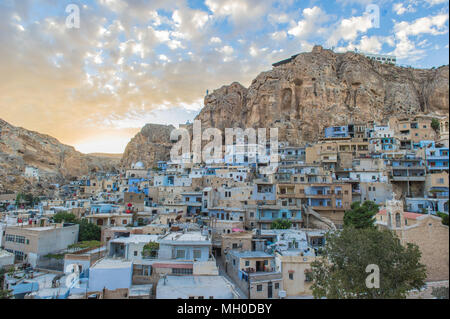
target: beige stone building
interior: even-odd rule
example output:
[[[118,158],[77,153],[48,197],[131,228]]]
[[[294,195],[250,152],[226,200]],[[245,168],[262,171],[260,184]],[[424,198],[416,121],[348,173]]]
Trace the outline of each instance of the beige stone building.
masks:
[[[79,225],[72,225],[55,224],[43,227],[37,226],[11,226],[5,228],[3,236],[3,243],[5,250],[15,255],[15,263],[27,262],[34,266],[38,265],[41,258],[50,253],[56,253],[66,248],[70,245],[76,243],[78,240]]]
[[[387,202],[386,209],[378,214],[377,219],[377,225],[380,227],[385,227],[394,231],[401,240],[402,244],[411,243],[418,245],[422,254],[421,261],[427,267],[427,281],[449,280],[449,230],[448,226],[443,225],[441,218],[433,215],[425,214],[417,214],[404,212],[403,205],[401,201],[392,200]],[[384,220],[379,217],[385,216]]]
[[[283,288],[286,292],[286,297],[294,297],[299,296],[312,295],[311,287],[312,283],[311,278],[309,275],[311,270],[311,263],[317,258],[312,256],[290,255],[277,252],[275,256],[277,267],[282,272],[283,284]]]

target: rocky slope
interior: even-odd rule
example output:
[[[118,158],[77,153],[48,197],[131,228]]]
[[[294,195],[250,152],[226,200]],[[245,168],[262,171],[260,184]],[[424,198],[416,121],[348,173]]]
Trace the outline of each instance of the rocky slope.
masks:
[[[62,144],[56,139],[47,135],[42,134],[14,126],[0,119],[0,192],[21,190],[29,188],[30,190],[36,187],[43,188],[42,186],[52,182],[64,183],[74,177],[85,175],[93,171],[111,171],[117,168],[120,160],[116,158],[87,155],[77,152],[73,147]],[[26,166],[33,166],[38,168],[42,178],[40,182],[32,181],[23,177]]]
[[[130,168],[135,162],[142,162],[147,168],[151,168],[156,165],[157,162],[161,160],[169,161],[170,154],[170,150],[173,144],[170,141],[170,132],[176,128],[171,125],[147,124],[129,143],[126,148],[121,161],[121,168]]]
[[[370,120],[382,121],[393,115],[411,115],[419,113],[433,113],[448,114],[449,100],[449,66],[424,70],[387,65],[370,60],[362,55],[351,52],[339,54],[316,45],[311,53],[302,53],[287,60],[282,64],[274,67],[271,71],[263,72],[255,78],[248,89],[236,82],[216,90],[205,98],[205,106],[196,119],[202,120],[202,128],[213,127],[223,129],[227,127],[247,127],[262,128],[279,127],[279,140],[287,140],[292,144],[298,144],[305,141],[314,141],[320,136],[325,126],[345,124],[349,122],[366,122]]]

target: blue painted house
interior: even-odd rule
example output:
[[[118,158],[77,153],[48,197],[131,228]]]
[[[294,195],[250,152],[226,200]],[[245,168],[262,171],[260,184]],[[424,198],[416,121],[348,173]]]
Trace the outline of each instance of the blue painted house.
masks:
[[[447,171],[448,173],[449,167],[449,148],[444,146],[439,147],[435,146],[434,147],[430,147],[426,149],[426,163],[428,171],[432,172],[436,172]]]
[[[349,133],[348,126],[334,126],[332,127],[326,127],[324,130],[325,139],[326,138],[342,138],[349,137]]]
[[[275,220],[282,219],[289,220],[292,224],[292,228],[297,229],[301,228],[303,223],[302,215],[300,207],[283,207],[276,205],[263,205],[257,207],[256,216],[260,229],[270,229],[272,224]]]

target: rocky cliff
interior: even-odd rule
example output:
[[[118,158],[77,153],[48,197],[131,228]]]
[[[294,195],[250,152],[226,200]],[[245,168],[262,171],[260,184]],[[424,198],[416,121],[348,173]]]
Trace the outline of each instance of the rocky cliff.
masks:
[[[36,187],[45,189],[44,185],[53,182],[64,183],[74,177],[85,175],[93,171],[103,171],[107,172],[115,170],[118,166],[120,159],[109,157],[86,155],[76,151],[73,147],[62,144],[56,139],[50,136],[27,130],[22,128],[16,127],[0,119],[0,192],[23,190],[35,190]],[[33,166],[39,169],[40,176],[42,176],[40,183],[23,177],[26,166]]]
[[[351,52],[339,54],[316,45],[312,52],[299,54],[276,64],[271,71],[263,72],[256,77],[248,89],[236,82],[216,90],[205,98],[205,105],[196,119],[202,120],[202,128],[211,127],[222,129],[229,127],[247,127],[262,128],[279,127],[279,140],[287,140],[292,144],[317,140],[325,126],[345,124],[351,122],[366,122],[370,120],[382,121],[394,115],[412,115],[420,113],[433,113],[448,114],[449,100],[449,65],[431,69],[415,69],[383,64],[370,60],[362,55]]]
[[[169,160],[172,144],[170,141],[170,132],[176,128],[171,125],[147,124],[142,129],[129,143],[126,148],[121,161],[121,167],[126,169],[131,167],[135,162],[141,162],[148,168],[154,167],[158,161],[164,160],[165,161]]]

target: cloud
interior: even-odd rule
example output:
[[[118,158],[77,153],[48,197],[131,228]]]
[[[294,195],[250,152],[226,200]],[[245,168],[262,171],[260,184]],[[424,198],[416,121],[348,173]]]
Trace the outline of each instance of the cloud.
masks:
[[[329,16],[319,7],[316,6],[311,8],[305,8],[302,13],[303,15],[303,19],[297,22],[293,27],[288,30],[288,34],[298,38],[304,39],[325,32],[321,25],[329,20]]]
[[[408,13],[415,12],[416,10],[413,5],[414,4],[410,3],[405,8],[403,3],[397,3],[393,4],[393,11],[398,15],[403,15],[404,13]]]
[[[66,13],[63,6],[55,6],[54,2],[46,0],[0,1],[0,44],[0,117],[14,124],[55,136],[65,143],[76,145],[95,145],[87,140],[94,137],[122,136],[121,142],[130,137],[144,121],[179,122],[189,118],[202,107],[205,92],[237,80],[247,87],[257,74],[270,68],[271,64],[301,51],[309,51],[315,43],[335,42],[339,50],[358,50],[374,52],[385,52],[387,47],[399,56],[421,58],[426,56],[425,48],[444,47],[445,43],[437,43],[430,38],[447,33],[447,19],[442,8],[440,13],[417,10],[417,20],[393,21],[390,30],[372,30],[370,19],[365,15],[356,15],[362,10],[359,6],[348,8],[355,13],[352,17],[337,17],[334,13],[343,8],[314,5],[300,8],[297,1],[222,0],[207,0],[201,8],[185,0],[166,1],[160,0],[94,0],[81,7],[81,29],[66,29],[65,24]],[[439,0],[427,0],[425,5],[429,7],[445,3]],[[406,10],[410,2],[400,2]],[[99,142],[100,151],[106,151]],[[181,114],[175,117],[175,109]]]
[[[373,27],[373,22],[370,15],[366,14],[360,16],[356,16],[349,18],[341,20],[334,29],[331,34],[327,41],[328,44],[334,46],[338,44],[340,40],[349,41],[354,41],[360,33],[364,33]]]
[[[425,34],[436,35],[448,34],[448,29],[447,25],[448,18],[448,14],[439,14],[435,16],[422,17],[411,22],[403,21],[394,23],[394,32],[396,40],[396,48],[392,53],[401,59],[407,59],[411,61],[416,61],[425,55],[425,50],[418,49],[414,41],[410,37],[417,37]]]
[[[236,28],[236,31],[243,29],[247,30],[252,28],[256,28],[264,24],[264,17],[272,10],[272,4],[276,1],[270,0],[263,1],[257,0],[206,0],[205,4],[213,14],[214,18],[223,19],[229,18],[232,23]]]

